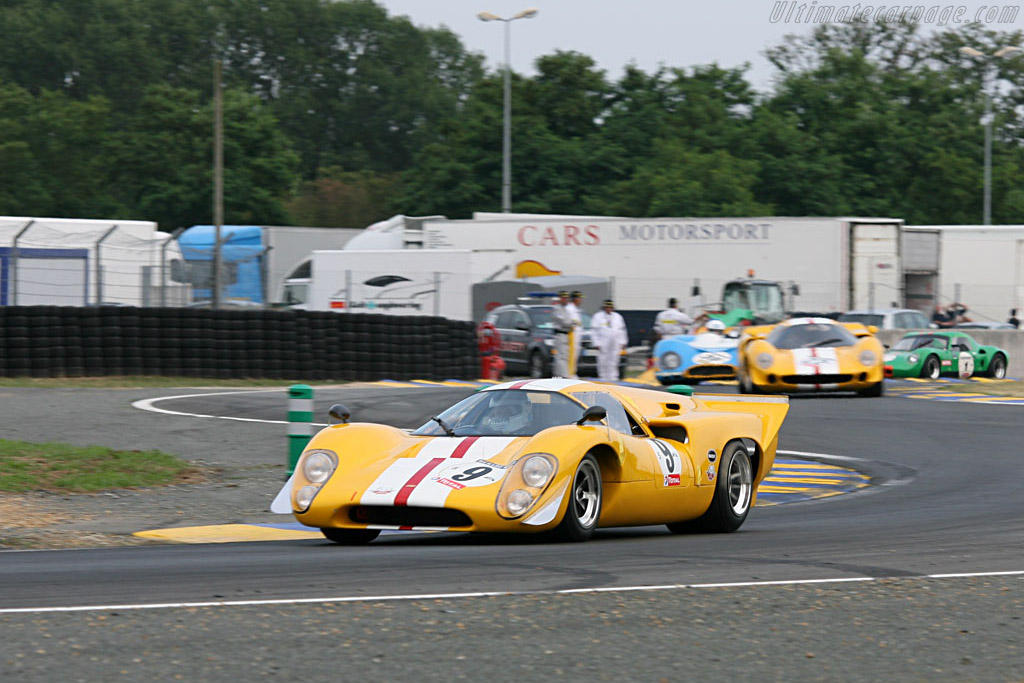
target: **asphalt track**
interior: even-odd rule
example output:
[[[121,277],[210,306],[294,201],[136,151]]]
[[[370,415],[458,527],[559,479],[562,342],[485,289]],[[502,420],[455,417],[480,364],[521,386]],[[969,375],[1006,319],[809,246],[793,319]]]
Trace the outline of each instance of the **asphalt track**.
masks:
[[[737,534],[673,536],[662,527],[600,531],[586,544],[536,543],[529,538],[448,534],[384,537],[364,548],[343,548],[319,539],[264,542],[6,553],[0,555],[0,625],[4,637],[0,675],[17,674],[24,680],[50,680],[59,671],[86,681],[125,675],[235,680],[238,675],[325,679],[449,679],[675,680],[703,675],[728,676],[733,680],[1021,680],[1024,676],[1022,579],[1024,575],[1020,405],[914,400],[890,393],[881,399],[795,396],[779,442],[784,451],[841,455],[849,466],[872,477],[872,487],[830,498],[757,508]],[[354,414],[414,426],[467,389],[452,387],[390,389],[356,387],[317,391],[316,415],[342,400]],[[175,409],[215,416],[280,420],[280,399],[255,391],[242,395],[196,396]]]

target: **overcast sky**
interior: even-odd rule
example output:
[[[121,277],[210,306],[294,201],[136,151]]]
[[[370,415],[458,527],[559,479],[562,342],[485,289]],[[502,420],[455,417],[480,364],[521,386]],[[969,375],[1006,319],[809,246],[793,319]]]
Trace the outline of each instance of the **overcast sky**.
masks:
[[[871,11],[873,17],[881,8],[921,8],[921,25],[929,30],[973,20],[977,12],[997,8],[989,27],[1001,31],[1024,29],[1024,8],[1018,4],[972,1],[956,5],[903,0],[903,4],[876,5],[826,0],[635,0],[624,2],[614,0],[375,0],[393,15],[407,15],[415,25],[434,28],[444,25],[457,34],[468,49],[484,54],[490,70],[504,64],[503,23],[479,21],[477,13],[484,10],[506,18],[530,7],[540,10],[535,17],[511,22],[511,60],[514,72],[534,76],[533,60],[558,50],[572,50],[592,57],[611,80],[618,80],[625,65],[632,62],[648,73],[660,66],[690,66],[715,62],[724,67],[737,67],[748,61],[751,66],[747,79],[759,90],[768,91],[774,71],[763,55],[765,49],[781,42],[786,34],[808,34],[816,24],[797,20],[802,5],[804,20],[810,8],[817,13],[832,7],[835,14]],[[999,22],[999,14],[1006,6],[1017,15],[1012,22]]]

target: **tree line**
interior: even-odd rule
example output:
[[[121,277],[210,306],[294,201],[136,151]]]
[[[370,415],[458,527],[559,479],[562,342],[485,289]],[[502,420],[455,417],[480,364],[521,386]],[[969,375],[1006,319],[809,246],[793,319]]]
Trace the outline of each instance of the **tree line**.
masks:
[[[360,227],[396,213],[457,217],[501,209],[502,71],[492,71],[448,29],[418,27],[369,0],[11,0],[0,5],[0,215],[153,219],[164,229],[212,222],[213,62],[223,63],[225,221],[230,224],[299,225]],[[1021,42],[1021,33],[995,32],[975,24],[925,36],[914,24],[824,24],[811,34],[789,38],[766,52],[776,72],[768,92],[754,90],[744,67],[666,66],[649,73],[631,65],[614,81],[585,54],[561,51],[537,59],[535,77],[512,74],[513,210],[520,212],[645,216],[850,215],[902,217],[912,224],[980,223],[983,181],[983,116],[986,92],[993,100],[992,222],[1024,223],[1024,122],[1020,114],[1024,57],[970,59],[957,50],[966,44],[988,55]]]

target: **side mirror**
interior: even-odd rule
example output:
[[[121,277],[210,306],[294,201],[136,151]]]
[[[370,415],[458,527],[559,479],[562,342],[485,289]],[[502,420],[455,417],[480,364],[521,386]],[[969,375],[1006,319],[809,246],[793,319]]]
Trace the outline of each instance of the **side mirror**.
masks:
[[[575,423],[578,425],[582,425],[586,422],[598,422],[606,418],[607,412],[603,406],[595,405],[587,408],[584,412],[580,420]]]
[[[347,423],[350,416],[350,412],[345,405],[339,403],[332,406],[329,411],[329,416],[332,418],[337,420],[341,423]]]

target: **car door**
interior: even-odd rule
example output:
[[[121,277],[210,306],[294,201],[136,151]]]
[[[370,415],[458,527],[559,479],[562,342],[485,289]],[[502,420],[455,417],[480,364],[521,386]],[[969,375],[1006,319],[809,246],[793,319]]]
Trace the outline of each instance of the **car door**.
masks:
[[[693,492],[694,473],[692,463],[687,454],[680,450],[681,443],[653,437],[640,423],[639,419],[624,407],[619,400],[607,392],[595,391],[581,391],[572,394],[587,406],[600,405],[606,409],[609,439],[618,452],[621,469],[615,472],[603,471],[602,478],[606,485],[606,496],[610,509],[602,514],[602,524],[617,523],[659,523],[672,518],[674,513]]]
[[[506,374],[513,375],[521,375],[526,369],[526,349],[529,333],[522,330],[522,326],[527,323],[525,314],[514,308],[497,311],[494,324],[498,331],[501,339],[499,349],[500,354],[506,365]]]

